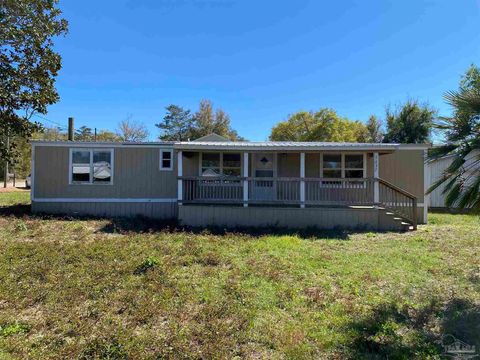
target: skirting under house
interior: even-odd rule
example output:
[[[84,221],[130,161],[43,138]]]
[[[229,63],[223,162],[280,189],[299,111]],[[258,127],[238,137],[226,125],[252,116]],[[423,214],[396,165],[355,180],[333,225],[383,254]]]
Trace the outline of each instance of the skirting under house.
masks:
[[[32,212],[39,213],[55,214],[59,215],[66,214],[74,216],[118,217],[132,217],[141,216],[156,219],[177,219],[178,207],[176,201],[163,203],[155,202],[69,202],[65,201],[57,202],[42,202],[34,201],[32,204]]]
[[[210,226],[215,227],[231,228],[254,227],[289,228],[349,229],[358,230],[391,230],[400,231],[409,229],[409,224],[382,209],[372,207],[308,208],[277,207],[267,212],[261,207],[216,206],[205,205],[179,206],[178,218],[181,224],[194,227]]]

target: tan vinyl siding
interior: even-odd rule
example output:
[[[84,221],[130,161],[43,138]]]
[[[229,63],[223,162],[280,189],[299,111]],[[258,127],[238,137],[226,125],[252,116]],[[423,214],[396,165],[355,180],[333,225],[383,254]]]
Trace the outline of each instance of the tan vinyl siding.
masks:
[[[278,153],[278,177],[300,177],[300,153]],[[305,153],[305,177],[310,178],[316,178],[320,177],[320,153]]]
[[[278,165],[277,174],[278,172],[278,177],[300,177],[300,153],[279,153],[277,157]]]
[[[197,152],[184,152],[183,155],[183,176],[198,176],[199,174],[199,158],[200,154]]]
[[[305,156],[305,176],[308,178],[319,178],[320,176],[320,154],[318,153],[307,153]]]
[[[380,154],[379,159],[379,168],[380,178],[385,180],[409,192],[417,197],[417,203],[420,204],[417,209],[419,223],[425,223],[427,219],[424,219],[423,205],[425,201],[424,190],[424,155],[423,150],[398,150],[389,154]],[[373,156],[370,152],[367,156],[367,177],[373,177]]]
[[[69,185],[69,147],[35,146],[35,154],[34,194],[35,198],[176,198],[177,194],[176,178],[177,174],[177,161],[176,154],[174,154],[174,166],[172,171],[160,171],[159,166],[160,148],[137,147],[133,148],[123,147],[114,147],[113,174],[113,185],[100,184],[94,185],[77,184]]]
[[[379,168],[380,178],[381,178],[407,191],[416,196],[419,203],[424,203],[424,154],[423,150],[400,150],[390,154],[380,155]]]

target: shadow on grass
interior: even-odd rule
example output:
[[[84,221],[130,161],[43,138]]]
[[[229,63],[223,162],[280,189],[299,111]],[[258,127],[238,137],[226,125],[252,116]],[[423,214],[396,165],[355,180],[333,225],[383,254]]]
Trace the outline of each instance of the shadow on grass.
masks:
[[[404,305],[401,309],[395,304],[383,304],[374,309],[369,317],[359,319],[349,324],[349,328],[355,331],[357,335],[352,343],[343,351],[345,356],[352,359],[412,359],[435,358],[445,354],[446,339],[457,339],[467,344],[476,346],[476,350],[480,352],[480,307],[468,300],[462,299],[453,299],[445,304],[433,299],[428,305],[419,309]]]
[[[65,215],[59,214],[55,215],[49,214],[32,214],[30,205],[19,204],[8,206],[0,207],[0,216],[9,216],[21,218],[27,217],[46,220],[82,221],[95,220],[107,220],[110,222],[96,232],[129,234],[134,233],[144,233],[167,232],[171,233],[178,232],[189,232],[195,234],[203,234],[208,233],[214,235],[236,234],[256,237],[272,235],[281,236],[285,235],[292,236],[298,236],[303,239],[326,239],[349,240],[350,236],[354,234],[371,232],[373,230],[363,229],[339,229],[341,228],[327,230],[314,227],[295,229],[287,228],[279,226],[261,227],[238,227],[234,228],[216,227],[189,227],[180,225],[176,219],[170,219],[166,220],[149,218],[141,216],[133,217],[117,217],[113,218],[101,216],[79,215]],[[375,231],[375,233],[381,233],[381,231]]]
[[[258,237],[261,236],[275,235],[280,236],[287,235],[292,236],[296,235],[304,239],[317,239],[315,238],[329,239],[348,240],[350,235],[356,231],[348,230],[350,231],[338,229],[330,230],[325,230],[312,227],[303,229],[293,229],[278,227],[238,227],[234,228],[216,227],[190,227],[180,225],[176,219],[166,220],[158,220],[142,217],[136,217],[134,218],[111,218],[109,223],[98,231],[109,233],[134,233],[177,232],[187,232],[195,234],[206,234],[219,235],[234,234]]]
[[[9,216],[18,217],[31,216],[31,207],[30,205],[22,204],[15,204],[8,206],[0,207],[0,216]]]
[[[480,209],[469,209],[449,208],[446,207],[442,208],[433,208],[429,207],[428,211],[429,213],[440,214],[462,215],[480,215]]]

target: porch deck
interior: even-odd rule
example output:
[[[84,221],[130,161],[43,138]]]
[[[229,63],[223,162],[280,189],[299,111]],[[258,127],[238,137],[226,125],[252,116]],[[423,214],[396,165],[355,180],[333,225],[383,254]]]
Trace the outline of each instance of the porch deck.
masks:
[[[336,179],[328,178],[269,178],[196,176],[198,177],[179,177],[182,187],[182,199],[180,204],[215,205],[259,206],[276,208],[280,207],[317,208],[328,208],[371,209],[375,208],[393,212],[397,216],[408,222],[415,228],[417,224],[417,202],[416,197],[381,179],[375,178]]]

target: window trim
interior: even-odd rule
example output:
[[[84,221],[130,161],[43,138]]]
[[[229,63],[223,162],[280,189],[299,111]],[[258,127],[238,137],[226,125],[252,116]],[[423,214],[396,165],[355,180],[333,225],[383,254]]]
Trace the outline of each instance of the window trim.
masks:
[[[358,170],[358,171],[362,170],[363,174],[362,178],[357,179],[366,179],[367,175],[367,152],[328,152],[327,155],[341,155],[341,164],[340,168],[341,172],[341,179],[345,179],[345,172],[349,170]],[[345,155],[363,155],[363,168],[345,168]],[[324,157],[325,152],[320,152],[320,178],[324,179],[323,155]],[[351,179],[356,179],[354,178],[348,178]],[[331,178],[326,178],[329,179]]]
[[[326,170],[336,171],[340,170],[340,175],[341,173],[340,179],[344,179],[344,157],[343,153],[340,153],[337,152],[333,153],[328,153],[328,155],[339,155],[341,156],[340,163],[340,168],[327,168]],[[323,158],[324,156],[324,152],[320,153],[320,178],[325,179],[323,178],[332,179],[338,179],[336,178],[324,177],[324,169],[325,171]]]
[[[203,153],[216,153],[220,154],[220,158],[219,169],[220,173],[219,175],[220,177],[225,176],[223,172],[224,167],[223,165],[223,161],[224,153],[235,154],[239,154],[240,156],[240,164],[239,168],[240,170],[240,174],[239,178],[243,176],[243,159],[242,152],[234,152],[236,151],[229,152],[207,151],[205,152],[199,152],[199,167],[198,172],[199,176],[202,176],[203,170],[202,172],[203,165],[202,167],[203,159]],[[233,169],[237,167],[227,167],[229,166],[225,167],[228,169]],[[227,176],[230,177],[237,177],[235,176]]]
[[[161,147],[159,154],[160,154],[159,163],[159,170],[162,171],[173,171],[174,167],[174,153],[173,149],[162,149]],[[169,154],[170,152],[170,167],[163,167],[163,154],[168,152]]]
[[[363,170],[363,176],[360,178],[347,178],[353,181],[358,181],[361,187],[365,188],[366,184],[365,180],[367,177],[367,152],[329,152],[326,154],[333,155],[341,155],[342,157],[340,169],[342,174],[340,178],[327,178],[323,177],[323,154],[326,152],[320,152],[320,179],[329,179],[322,182],[321,187],[327,187],[336,188],[338,187],[338,183],[342,184],[343,183],[337,180],[337,184],[331,184],[330,182],[334,183],[336,179],[346,179],[345,174],[345,170],[351,170],[351,168],[345,169],[345,155],[363,155],[363,168],[361,169],[359,168],[355,170]]]
[[[114,148],[88,148],[82,147],[80,148],[69,148],[69,166],[68,171],[69,181],[69,185],[93,185],[106,186],[114,184]],[[93,182],[93,154],[95,151],[102,152],[110,152],[111,170],[110,182]],[[90,160],[89,164],[90,170],[90,182],[73,182],[73,151],[88,151],[90,154]]]
[[[343,173],[343,177],[346,178],[345,175],[346,171],[362,171],[362,177],[359,179],[365,179],[366,177],[366,153],[343,153],[342,156],[343,165],[342,169]],[[363,155],[362,164],[362,168],[348,168],[346,167],[345,156],[348,155]],[[354,178],[348,178],[351,179],[356,179]]]

